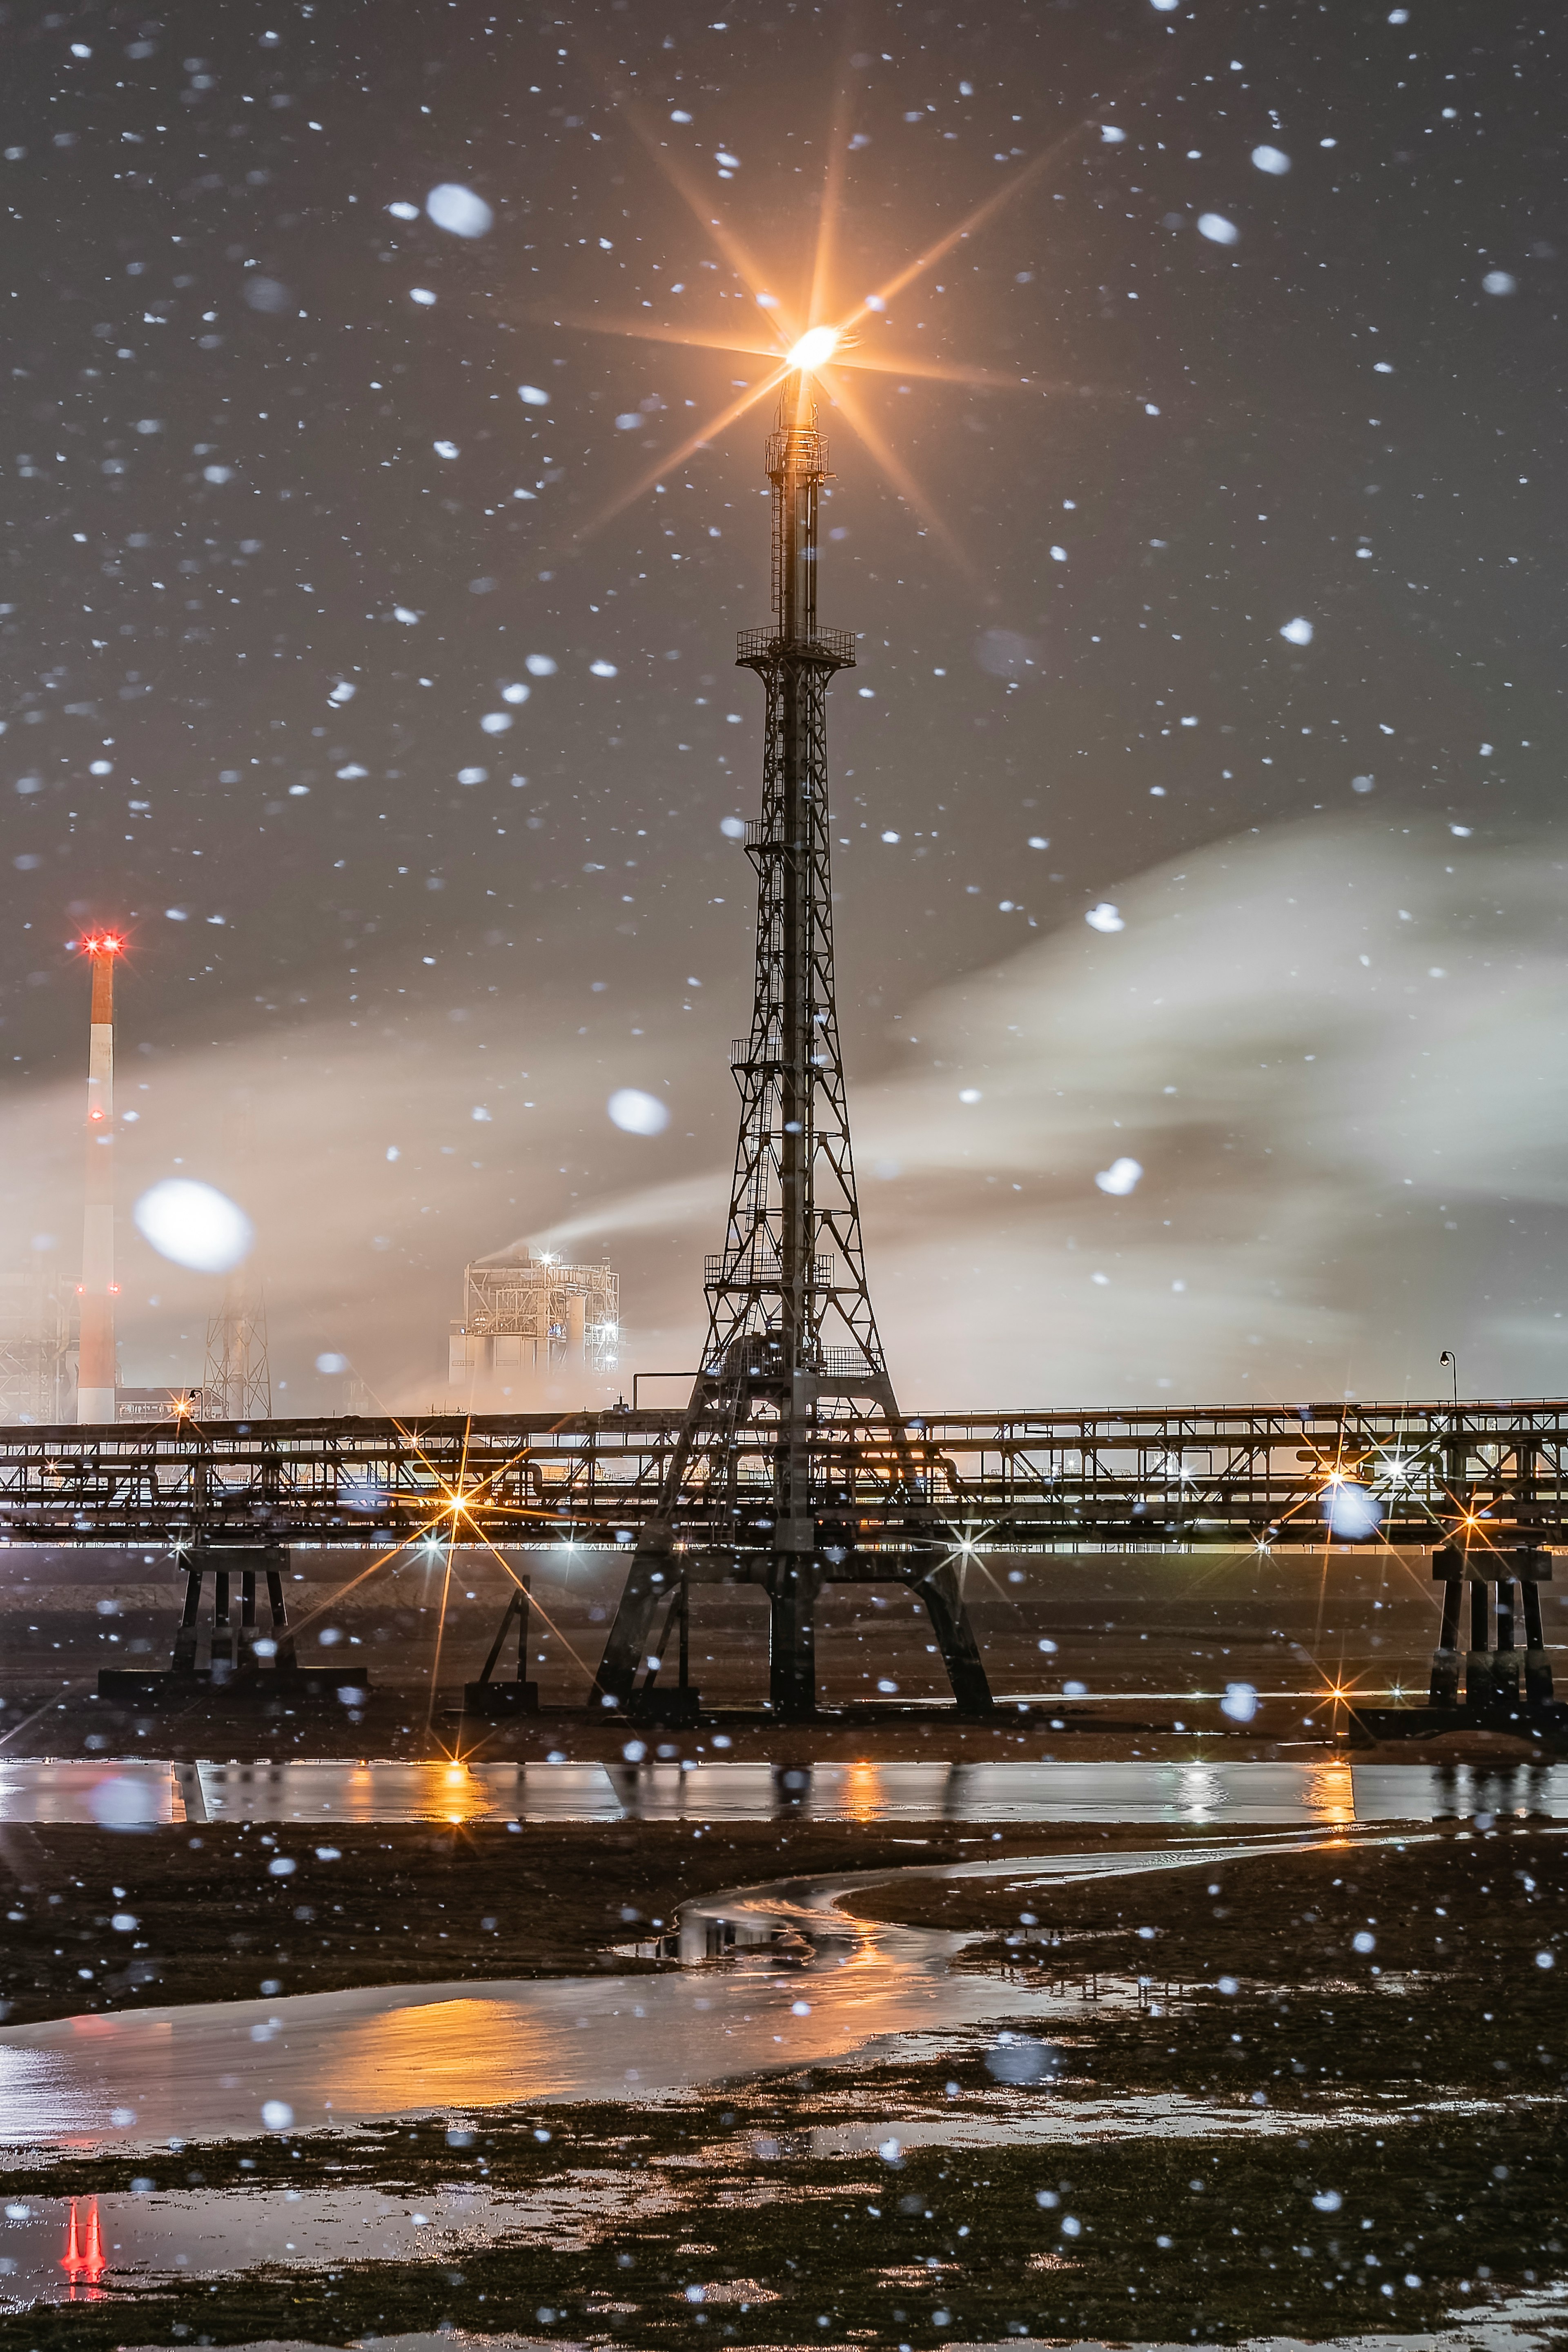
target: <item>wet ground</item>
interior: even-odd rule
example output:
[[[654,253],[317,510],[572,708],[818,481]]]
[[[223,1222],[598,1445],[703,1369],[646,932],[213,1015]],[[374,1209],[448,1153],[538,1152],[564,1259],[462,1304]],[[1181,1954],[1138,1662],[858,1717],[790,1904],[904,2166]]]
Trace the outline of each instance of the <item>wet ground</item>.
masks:
[[[1366,2352],[1530,2352],[1567,2343],[1563,1953],[1533,1889],[1561,1894],[1568,1764],[1498,1734],[1352,1759],[1341,1688],[1382,1700],[1424,1685],[1435,1618],[1427,1562],[1370,1553],[1313,1560],[993,1561],[976,1623],[1005,1715],[963,1725],[942,1700],[928,1626],[897,1591],[824,1616],[826,1720],[784,1727],[752,1711],[761,1629],[728,1601],[693,1636],[711,1717],[692,1733],[636,1733],[579,1710],[620,1564],[587,1561],[547,1584],[529,1661],[551,1713],[492,1727],[456,1712],[506,1595],[479,1563],[442,1622],[422,1570],[349,1591],[342,1566],[302,1559],[289,1598],[327,1696],[291,1711],[200,1693],[174,1711],[107,1709],[92,1694],[98,1664],[166,1654],[174,1585],[131,1591],[93,1561],[8,1562],[0,1702],[0,2352],[89,2352],[210,2343],[439,2347],[728,2342],[762,2347],[1113,2343],[1358,2344]],[[1363,1882],[1385,1854],[1425,1877]],[[1258,1693],[1247,1722],[1225,1712],[1230,1685]]]
[[[392,2041],[367,2071],[347,2017],[335,2050],[300,2001],[110,2020],[5,2038],[19,2069],[2,2103],[27,2097],[27,2066],[64,2063],[86,2098],[151,2092],[153,2108],[82,2136],[122,2144],[12,2156],[0,2241],[17,2319],[0,2323],[0,2343],[72,2347],[301,2337],[335,2345],[440,2326],[527,2341],[658,2343],[710,2325],[742,2344],[1005,2342],[1026,2336],[1205,2341],[1358,2338],[1492,2328],[1491,2342],[1557,2340],[1564,2328],[1563,2004],[1552,1996],[1562,1916],[1562,1832],[1521,1819],[1428,1827],[1184,1836],[1101,1852],[1079,1830],[1070,1849],[901,1873],[869,1900],[863,1880],[789,1881],[694,1906],[681,1927],[692,1953],[727,1924],[743,1948],[659,1979],[515,1989],[547,2001],[489,2041],[443,2032],[435,2071],[414,2054],[440,2001],[399,2004]],[[1229,1978],[1216,1943],[1205,1984],[1167,1987],[1163,1971],[1098,1975],[1132,1916],[1256,1936],[1266,1906],[1265,1974]],[[1465,1980],[1376,1945],[1389,1925],[1464,1907],[1474,1937]],[[1017,1938],[954,1972],[955,1930],[889,1920],[949,1893]],[[346,2090],[328,2133],[301,2130],[316,2115],[258,2116],[258,2098],[335,2069]],[[1373,1951],[1309,1948],[1292,1920],[1375,1916]],[[807,1931],[810,1965],[780,1969],[754,1941],[783,1923]],[[691,2089],[730,2047],[744,2079]],[[184,2131],[155,2106],[173,2080]],[[428,2123],[390,2120],[415,2103],[440,2110]],[[512,2105],[488,2104],[506,2065]],[[97,2299],[138,2288],[135,2312]]]

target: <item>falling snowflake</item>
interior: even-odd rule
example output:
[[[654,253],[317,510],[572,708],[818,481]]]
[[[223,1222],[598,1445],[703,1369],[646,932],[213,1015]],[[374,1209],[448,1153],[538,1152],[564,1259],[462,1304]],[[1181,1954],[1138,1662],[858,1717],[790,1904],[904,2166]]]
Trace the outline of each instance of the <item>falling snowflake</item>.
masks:
[[[442,184],[431,190],[426,200],[426,212],[436,226],[449,233],[468,239],[484,236],[493,225],[494,215],[491,206],[468,188],[458,184]]]

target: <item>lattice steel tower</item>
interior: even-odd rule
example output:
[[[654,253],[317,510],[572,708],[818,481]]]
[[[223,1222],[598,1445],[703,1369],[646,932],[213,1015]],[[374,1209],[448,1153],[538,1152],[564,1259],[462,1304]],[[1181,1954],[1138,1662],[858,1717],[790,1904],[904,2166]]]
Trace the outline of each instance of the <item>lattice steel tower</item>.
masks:
[[[856,662],[853,633],[819,629],[816,606],[818,499],[828,456],[805,375],[788,379],[767,448],[773,524],[773,627],[741,633],[737,663],[758,673],[765,695],[763,814],[745,842],[758,876],[755,994],[751,1034],[731,1049],[742,1109],[724,1249],[706,1261],[709,1338],[653,1521],[638,1543],[599,1671],[596,1692],[606,1704],[669,1717],[695,1711],[695,1693],[655,1692],[652,1680],[673,1627],[680,1627],[683,1692],[690,1584],[760,1581],[770,1599],[770,1703],[777,1715],[801,1717],[815,1711],[814,1609],[822,1582],[905,1581],[926,1604],[962,1711],[984,1712],[992,1701],[949,1547],[932,1546],[927,1528],[874,1559],[857,1550],[853,1494],[871,1465],[886,1503],[917,1499],[917,1471],[891,1386],[867,1283],[836,1011],[825,707],[833,675]],[[668,1613],[657,1654],[647,1647],[661,1602]],[[758,1452],[758,1426],[772,1424],[769,1444]]]

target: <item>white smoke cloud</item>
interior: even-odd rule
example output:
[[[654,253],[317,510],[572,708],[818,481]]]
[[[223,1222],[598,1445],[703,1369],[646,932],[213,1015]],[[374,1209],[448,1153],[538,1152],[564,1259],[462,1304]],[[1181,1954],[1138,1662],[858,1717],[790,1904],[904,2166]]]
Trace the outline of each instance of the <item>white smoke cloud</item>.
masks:
[[[1563,905],[1568,840],[1457,841],[1436,821],[1374,831],[1357,803],[1357,822],[1245,836],[1116,885],[1122,930],[1064,927],[907,1008],[889,1075],[849,1072],[871,1284],[900,1394],[923,1407],[1436,1394],[1437,1349],[1454,1346],[1470,1393],[1562,1393],[1568,1340],[1552,1279],[1568,1188],[1568,1098],[1557,1077],[1568,956]],[[660,1096],[681,1108],[668,1182],[638,1183],[648,1145],[610,1126],[604,1071],[563,1017],[521,992],[499,1008],[507,1034],[529,1037],[526,1080],[496,1049],[470,1055],[438,1013],[391,1039],[319,1025],[147,1063],[146,1093],[122,1070],[118,1097],[142,1113],[120,1136],[121,1344],[130,1380],[195,1379],[221,1282],[171,1267],[137,1238],[129,1204],[173,1171],[236,1193],[257,1229],[254,1265],[264,1276],[279,1411],[326,1402],[311,1369],[321,1352],[346,1353],[380,1402],[413,1408],[446,1395],[446,1324],[458,1310],[461,1265],[521,1234],[572,1258],[609,1255],[623,1281],[620,1369],[591,1391],[580,1373],[568,1402],[608,1402],[637,1368],[692,1366],[702,1337],[701,1255],[720,1242],[729,1181],[733,1092],[713,1036],[686,1033],[657,1063]],[[0,1116],[0,1264],[20,1265],[40,1228],[61,1235],[66,1266],[79,1229],[81,1088],[71,1084],[17,1097]],[[217,1149],[223,1103],[237,1082],[247,1093],[254,1141],[238,1172]],[[750,975],[738,961],[719,1019],[743,1029]],[[1133,1193],[1108,1194],[1094,1179],[1124,1160],[1146,1171]],[[867,947],[846,935],[844,990],[861,984]],[[493,1123],[472,1123],[481,1092]]]
[[[1003,962],[938,991],[906,1019],[926,1059],[903,1047],[897,1077],[852,1087],[858,1155],[862,1196],[874,1294],[900,1390],[928,1405],[1436,1394],[1437,1349],[1455,1344],[1473,1392],[1554,1393],[1568,1371],[1568,1328],[1545,1266],[1568,1192],[1568,1101],[1554,1078],[1568,961],[1562,894],[1568,843],[1553,839],[1459,853],[1436,824],[1377,833],[1361,825],[1292,829],[1219,845],[1120,886],[1126,929],[1096,937],[1071,924]],[[718,1233],[725,1186],[719,1171],[588,1208],[548,1238],[574,1248],[643,1249],[689,1283],[697,1248]],[[1109,1156],[1147,1168],[1135,1197],[1109,1198],[1093,1184]],[[946,1115],[954,1074],[983,1081],[977,1104],[962,1121]]]

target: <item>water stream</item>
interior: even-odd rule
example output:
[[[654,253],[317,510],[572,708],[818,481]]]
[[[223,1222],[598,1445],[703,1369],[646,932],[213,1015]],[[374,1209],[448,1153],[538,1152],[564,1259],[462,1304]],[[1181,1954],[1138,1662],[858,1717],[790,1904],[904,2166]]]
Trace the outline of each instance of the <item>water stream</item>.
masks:
[[[1357,1764],[1334,1757],[1310,1761],[1072,1761],[768,1763],[715,1759],[662,1761],[641,1757],[627,1762],[404,1762],[175,1763],[142,1757],[90,1762],[0,1759],[0,1822],[90,1823],[123,1828],[237,1820],[331,1825],[404,1822],[608,1822],[627,1820],[942,1820],[1005,1822],[1334,1823],[1460,1816],[1483,1811],[1568,1817],[1568,1765]]]

